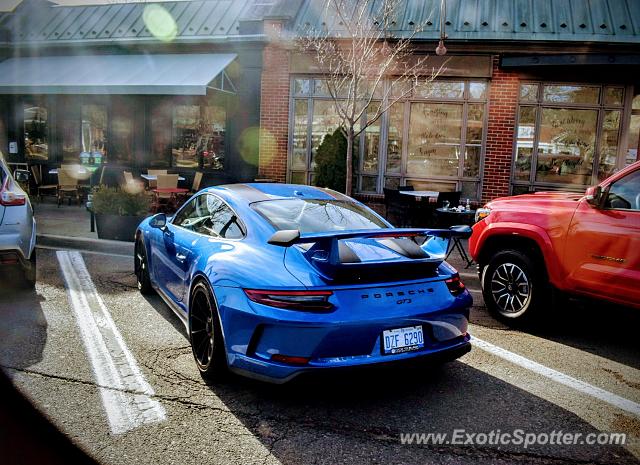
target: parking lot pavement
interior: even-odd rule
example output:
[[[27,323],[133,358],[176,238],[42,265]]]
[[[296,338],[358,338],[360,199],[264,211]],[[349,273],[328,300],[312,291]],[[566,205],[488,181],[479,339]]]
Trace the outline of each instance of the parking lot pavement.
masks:
[[[526,333],[509,329],[492,319],[481,305],[478,280],[472,268],[460,272],[475,300],[469,331],[481,341],[467,356],[441,367],[415,366],[302,379],[286,386],[273,386],[232,376],[215,385],[206,385],[197,373],[183,326],[157,296],[145,298],[137,292],[130,257],[85,253],[65,266],[54,250],[40,250],[36,291],[20,291],[7,279],[0,288],[0,365],[20,391],[66,435],[101,464],[156,463],[285,463],[423,463],[537,463],[637,463],[640,456],[640,415],[635,411],[640,401],[640,354],[635,333],[640,316],[631,310],[571,302],[564,308],[554,310],[547,321]],[[165,414],[115,430],[110,419],[119,402],[139,401],[144,395]],[[486,438],[499,429],[501,434],[519,431],[541,438],[538,444],[495,444]],[[625,446],[579,444],[580,439],[597,432],[619,432],[628,435]],[[581,434],[576,445],[545,444],[544,435],[554,432]],[[416,444],[412,433],[446,433],[443,443]],[[83,310],[94,312],[95,328],[82,328]],[[70,278],[86,291],[77,296],[66,290]],[[120,413],[136,417],[138,410],[132,407]],[[0,437],[1,454],[9,446]],[[96,363],[106,370],[99,378]]]

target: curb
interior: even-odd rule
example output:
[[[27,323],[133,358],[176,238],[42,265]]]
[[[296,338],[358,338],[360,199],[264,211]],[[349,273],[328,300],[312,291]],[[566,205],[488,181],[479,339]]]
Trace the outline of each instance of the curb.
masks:
[[[119,241],[89,238],[41,234],[37,234],[36,239],[36,247],[49,247],[63,249],[72,249],[84,251],[133,256],[134,250],[134,242],[129,242]]]

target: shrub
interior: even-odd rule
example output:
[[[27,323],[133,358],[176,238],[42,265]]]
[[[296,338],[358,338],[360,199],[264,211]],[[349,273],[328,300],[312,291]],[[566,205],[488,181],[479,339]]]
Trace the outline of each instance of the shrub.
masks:
[[[325,187],[344,193],[346,181],[346,163],[347,141],[341,129],[337,129],[334,133],[325,135],[315,155],[316,166],[314,183],[316,186]],[[356,145],[353,150],[354,154],[353,160],[355,169],[358,151]]]
[[[143,192],[135,193],[126,192],[114,187],[101,186],[93,192],[93,212],[99,214],[108,214],[124,216],[142,216],[148,214],[150,207],[150,200],[148,195]]]

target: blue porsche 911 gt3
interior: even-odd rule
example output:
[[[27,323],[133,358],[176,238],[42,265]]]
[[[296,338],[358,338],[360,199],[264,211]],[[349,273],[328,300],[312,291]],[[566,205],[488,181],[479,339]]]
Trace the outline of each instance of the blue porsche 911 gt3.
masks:
[[[172,218],[160,213],[143,221],[136,232],[135,271],[141,293],[157,292],[187,327],[196,364],[205,379],[211,379],[228,369],[252,377],[273,382],[284,382],[304,372],[394,362],[420,357],[455,358],[470,350],[467,326],[472,299],[455,270],[444,261],[449,239],[460,230],[397,229],[365,205],[334,191],[309,186],[259,183],[218,186],[202,190],[187,201]]]

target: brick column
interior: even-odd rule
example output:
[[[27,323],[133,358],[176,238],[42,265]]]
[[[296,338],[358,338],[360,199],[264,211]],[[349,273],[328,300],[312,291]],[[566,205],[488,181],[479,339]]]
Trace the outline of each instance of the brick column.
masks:
[[[484,164],[484,171],[482,195],[483,202],[509,194],[509,189],[515,131],[515,124],[519,91],[519,79],[516,73],[504,71],[499,68],[499,59],[496,55],[493,60],[493,74],[490,86],[486,152]]]
[[[286,178],[289,107],[290,82],[289,67],[289,51],[277,43],[275,36],[263,50],[263,68],[261,84],[260,127],[259,176],[263,178],[268,178],[278,182],[285,182]],[[265,30],[277,31],[279,25],[266,22]]]

